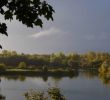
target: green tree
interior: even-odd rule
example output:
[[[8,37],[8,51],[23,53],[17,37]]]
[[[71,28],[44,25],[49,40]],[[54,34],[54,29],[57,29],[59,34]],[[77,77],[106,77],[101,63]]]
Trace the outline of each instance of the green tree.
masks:
[[[79,66],[81,57],[79,57],[81,56],[76,53],[69,53],[71,54],[67,55],[68,61],[67,63],[69,67],[74,68],[80,67]]]
[[[96,53],[91,51],[87,53],[87,58],[89,62],[92,62],[95,58],[96,60]]]
[[[3,50],[2,53],[4,57],[7,57],[11,55],[11,52],[7,50]]]
[[[42,27],[43,24],[42,19],[43,17],[48,20],[51,20],[49,19],[53,20],[53,15],[54,11],[52,6],[47,3],[47,1],[43,0],[0,0],[0,13],[4,18],[6,20],[11,20],[9,21],[13,20],[14,15],[16,19],[17,20],[21,22],[27,26],[28,27],[38,26]],[[7,27],[5,23],[1,23],[0,21],[0,33],[2,34],[6,34],[4,35],[8,36],[7,31]],[[1,45],[0,47],[2,48]]]
[[[50,57],[50,62],[52,66],[64,66],[65,63],[66,65],[66,60],[65,62],[66,57],[61,51],[60,53],[52,54]]]
[[[18,66],[18,68],[23,69],[27,68],[27,66],[25,62],[20,62]]]
[[[11,56],[17,56],[17,52],[16,51],[12,51],[11,54]]]
[[[99,72],[103,74],[107,74],[109,70],[110,66],[110,61],[104,61],[99,69]]]
[[[79,61],[80,59],[80,55],[76,53],[69,53],[71,54],[67,55],[68,59],[73,59],[71,60]]]

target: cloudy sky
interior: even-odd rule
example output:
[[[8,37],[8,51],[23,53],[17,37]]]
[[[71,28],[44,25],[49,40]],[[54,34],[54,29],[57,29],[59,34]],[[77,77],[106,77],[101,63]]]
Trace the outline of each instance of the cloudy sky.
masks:
[[[8,28],[8,32],[9,36],[8,37],[0,35],[0,43],[2,44],[3,48],[3,49],[14,50],[19,52],[30,53],[49,53],[62,51],[66,53],[67,52],[77,52],[81,53],[89,51],[96,51],[109,52],[110,50],[110,0],[47,0],[54,8],[56,13],[54,15],[54,21],[44,21],[44,25],[42,29],[40,27],[36,27],[32,29],[28,28],[24,25],[15,20],[11,22],[7,22]],[[2,17],[0,15],[0,22],[4,21]]]

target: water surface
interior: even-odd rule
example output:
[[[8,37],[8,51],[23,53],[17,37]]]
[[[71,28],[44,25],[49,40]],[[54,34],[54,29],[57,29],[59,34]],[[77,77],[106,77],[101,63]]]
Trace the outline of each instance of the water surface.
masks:
[[[81,72],[77,75],[72,77],[32,77],[26,76],[1,76],[0,90],[0,94],[6,97],[6,100],[25,100],[24,93],[31,89],[43,91],[46,91],[48,87],[56,86],[60,88],[63,94],[67,99],[68,100],[110,100],[110,82],[109,78],[105,79],[104,79],[105,77],[98,76],[92,73],[88,72]]]

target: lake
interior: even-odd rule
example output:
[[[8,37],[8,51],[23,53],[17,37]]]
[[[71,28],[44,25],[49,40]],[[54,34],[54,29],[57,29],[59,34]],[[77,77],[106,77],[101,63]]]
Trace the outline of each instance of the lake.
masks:
[[[105,77],[98,75],[92,72],[87,72],[80,71],[80,72],[72,77],[43,77],[19,76],[1,76],[0,90],[0,94],[6,97],[6,100],[25,100],[24,93],[32,89],[42,91],[46,91],[47,89],[47,88],[55,86],[59,87],[61,89],[62,93],[67,99],[68,100],[110,100],[110,78],[109,76]]]

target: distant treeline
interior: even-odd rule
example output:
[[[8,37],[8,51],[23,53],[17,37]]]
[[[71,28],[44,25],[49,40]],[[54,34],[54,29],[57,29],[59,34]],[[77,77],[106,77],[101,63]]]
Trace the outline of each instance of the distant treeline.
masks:
[[[42,68],[42,66],[46,66],[51,69],[52,68],[56,68],[73,69],[98,69],[100,68],[100,71],[104,70],[104,68],[105,68],[109,68],[107,69],[110,70],[110,53],[91,52],[88,52],[84,54],[79,54],[75,53],[65,54],[61,52],[57,53],[49,54],[39,55],[41,54],[25,54],[23,53],[19,54],[15,51],[11,51],[3,50],[0,54],[0,64],[4,65],[8,68],[12,68],[21,67],[19,66],[26,68],[24,67],[29,68]],[[104,66],[105,67],[103,68],[100,66]]]

